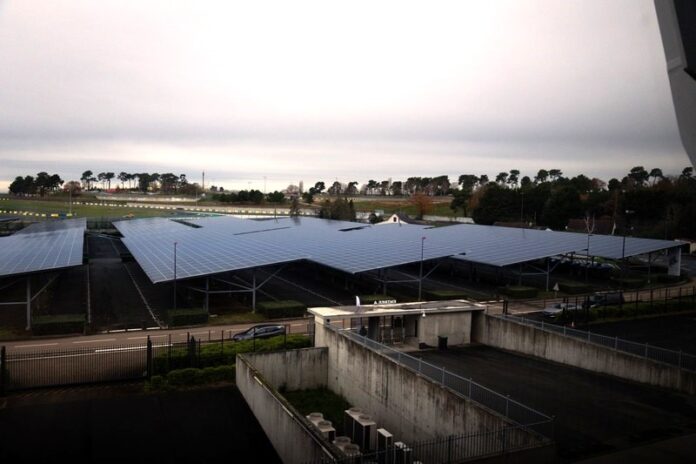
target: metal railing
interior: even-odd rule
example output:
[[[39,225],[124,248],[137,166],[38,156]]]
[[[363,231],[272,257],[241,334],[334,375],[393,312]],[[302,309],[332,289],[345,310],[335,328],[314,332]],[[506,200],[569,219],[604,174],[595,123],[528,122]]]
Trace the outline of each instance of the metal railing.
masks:
[[[548,439],[553,439],[553,418],[495,391],[475,382],[470,378],[465,378],[447,370],[443,367],[439,367],[361,335],[350,329],[340,329],[327,325],[332,330],[347,337],[410,370],[446,387],[457,394],[477,403]]]
[[[619,338],[599,334],[547,322],[529,319],[520,316],[502,315],[488,317],[496,317],[516,323],[533,327],[542,330],[611,349],[654,361],[664,363],[685,370],[696,371],[696,355],[654,346],[647,343],[639,343]]]
[[[410,444],[393,445],[380,450],[363,450],[355,454],[348,453],[342,458],[323,458],[306,464],[351,464],[359,462],[369,462],[389,464],[419,462],[431,464],[447,464],[461,462],[475,458],[481,458],[498,454],[526,449],[538,446],[539,442],[530,437],[523,426],[513,426],[479,433],[463,435],[452,435],[447,437]]]

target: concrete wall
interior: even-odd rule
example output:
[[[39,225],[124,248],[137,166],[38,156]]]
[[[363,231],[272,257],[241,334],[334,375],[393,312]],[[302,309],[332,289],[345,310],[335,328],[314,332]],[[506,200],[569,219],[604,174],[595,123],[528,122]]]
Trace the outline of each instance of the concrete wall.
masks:
[[[481,313],[477,313],[473,318],[472,341],[498,348],[533,356],[547,360],[625,379],[680,391],[692,394],[696,393],[696,373],[690,372],[632,355],[564,336]]]
[[[361,408],[373,417],[380,427],[384,427],[402,441],[410,443],[453,435],[474,433],[501,428],[511,424],[506,419],[459,396],[428,379],[399,366],[394,362],[317,323],[316,327],[317,335],[316,342],[328,347],[328,385],[330,389],[346,398],[350,404]],[[523,436],[518,440],[532,439],[520,431]]]
[[[293,407],[278,393],[259,371],[255,369],[246,355],[238,355],[236,362],[236,380],[237,386],[278,454],[285,464],[300,464],[308,462],[317,461],[323,457],[331,456],[329,450],[332,446],[322,439],[317,431],[313,430],[306,419],[297,413]],[[326,350],[318,350],[318,353],[310,355],[305,354],[308,358],[326,356]],[[274,353],[253,357],[258,361],[264,356],[273,356],[276,360],[280,359]],[[276,382],[279,378],[280,370],[271,369],[271,375],[276,375]]]
[[[328,358],[326,348],[308,348],[288,351],[267,353],[248,353],[244,355],[274,389],[279,389],[282,385],[288,390],[314,389],[327,386]]]
[[[467,344],[471,342],[471,330],[472,312],[459,312],[457,313],[448,313],[434,314],[430,313],[424,318],[418,318],[418,339],[419,343],[424,343],[430,346],[438,346],[438,336],[444,336],[448,337],[448,345],[456,345]]]

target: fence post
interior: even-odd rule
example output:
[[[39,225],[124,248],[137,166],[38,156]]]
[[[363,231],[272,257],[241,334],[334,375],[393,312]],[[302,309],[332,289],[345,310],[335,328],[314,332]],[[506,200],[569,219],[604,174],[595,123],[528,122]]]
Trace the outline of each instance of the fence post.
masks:
[[[563,335],[566,336],[567,328],[567,327],[565,324],[563,327]]]
[[[614,350],[617,350],[618,348],[618,336],[615,336]]]
[[[287,336],[288,326],[286,325],[284,325],[284,349],[287,349]]]
[[[149,335],[148,335],[147,340],[147,359],[146,363],[147,367],[146,373],[147,377],[147,380],[150,381],[152,377],[153,362],[152,349],[152,342]]]
[[[509,400],[510,398],[508,394],[506,397],[506,401],[505,416],[508,417],[509,417]]]
[[[172,333],[168,334],[168,344],[167,367],[167,372],[171,370],[171,351],[172,347],[171,338],[171,334]]]
[[[587,341],[590,342],[591,334],[591,333],[588,329],[587,336]]]
[[[450,464],[452,463],[452,446],[453,436],[449,434],[447,444],[447,463]]]
[[[445,368],[443,365],[442,370],[442,382],[441,382],[444,387],[445,385]]]
[[[418,372],[421,373],[422,371],[422,359],[420,358],[418,358]]]
[[[682,364],[682,350],[680,349],[679,351],[678,366],[681,370]],[[4,346],[3,349],[4,351]]]
[[[645,346],[645,356],[643,357],[647,358],[648,356],[648,343],[646,343]]]
[[[468,397],[471,398],[472,396],[472,387],[473,379],[471,376],[469,379]]]
[[[6,388],[6,347],[3,345],[0,349],[0,397],[5,396]]]

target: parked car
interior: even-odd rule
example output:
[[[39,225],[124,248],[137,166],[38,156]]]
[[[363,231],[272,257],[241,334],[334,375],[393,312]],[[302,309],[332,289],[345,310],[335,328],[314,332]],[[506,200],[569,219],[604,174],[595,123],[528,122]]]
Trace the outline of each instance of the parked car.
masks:
[[[606,293],[596,293],[588,298],[586,305],[590,308],[601,307],[599,306],[616,305],[623,304],[625,301],[622,292],[608,292]]]
[[[247,340],[255,338],[259,339],[272,337],[285,334],[285,326],[281,325],[259,324],[261,325],[256,325],[242,332],[236,334],[231,338],[236,341]]]
[[[582,306],[569,303],[557,303],[553,305],[546,308],[542,311],[542,315],[547,318],[551,318],[552,319],[557,317],[565,311],[574,311],[581,310]]]

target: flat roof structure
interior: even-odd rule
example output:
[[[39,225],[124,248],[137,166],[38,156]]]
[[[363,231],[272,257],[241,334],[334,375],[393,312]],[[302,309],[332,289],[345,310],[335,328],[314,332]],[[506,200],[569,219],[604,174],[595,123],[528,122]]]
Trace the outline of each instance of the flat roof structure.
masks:
[[[11,235],[4,237],[0,237],[0,276],[16,275],[57,269],[81,265],[83,261],[84,234],[86,227],[86,218],[77,219],[46,221],[33,224]]]
[[[334,319],[344,320],[371,317],[415,315],[420,316],[424,314],[470,311],[484,311],[486,306],[466,300],[452,300],[448,301],[423,302],[405,303],[381,304],[371,304],[356,306],[319,307],[309,308],[307,312],[324,321]]]
[[[310,218],[287,218],[251,220],[223,216],[185,219],[154,218],[118,221],[113,224],[124,236],[123,241],[153,283],[252,268],[301,260],[308,260],[352,274],[447,257],[494,266],[507,266],[560,255],[577,254],[616,259],[681,247],[684,242],[627,237],[591,235],[587,252],[588,234],[465,224],[440,227],[406,224],[376,227],[366,224]],[[174,265],[174,242],[177,247],[176,276]]]

